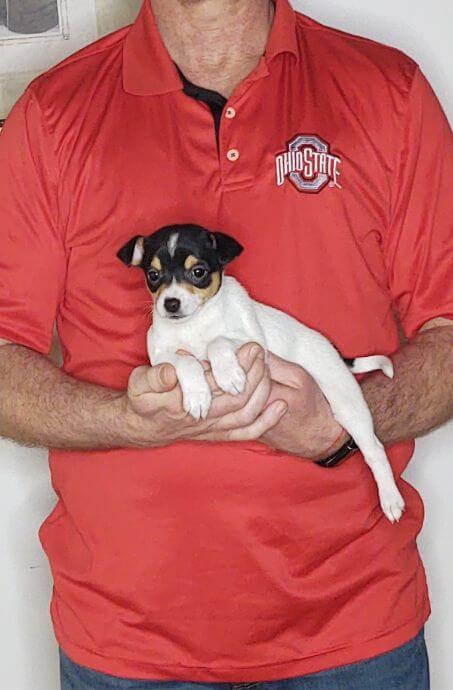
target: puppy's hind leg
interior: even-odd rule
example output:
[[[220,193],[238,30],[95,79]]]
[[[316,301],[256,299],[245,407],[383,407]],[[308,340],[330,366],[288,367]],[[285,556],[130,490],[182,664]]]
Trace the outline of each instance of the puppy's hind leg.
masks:
[[[392,469],[383,446],[374,433],[372,418],[359,386],[357,384],[359,397],[354,396],[354,400],[350,399],[339,405],[334,403],[332,408],[335,417],[340,424],[351,434],[358,446],[377,483],[381,507],[387,518],[393,523],[401,518],[405,505],[404,501],[398,489],[394,478]]]

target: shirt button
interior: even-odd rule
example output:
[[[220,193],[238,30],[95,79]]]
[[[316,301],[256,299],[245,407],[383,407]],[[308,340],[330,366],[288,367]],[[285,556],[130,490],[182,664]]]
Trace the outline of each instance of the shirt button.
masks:
[[[233,162],[237,160],[239,157],[239,151],[236,149],[231,149],[226,153],[228,160]]]
[[[228,107],[225,112],[225,117],[229,119],[231,119],[235,117],[236,116],[236,112],[234,108],[232,107]]]

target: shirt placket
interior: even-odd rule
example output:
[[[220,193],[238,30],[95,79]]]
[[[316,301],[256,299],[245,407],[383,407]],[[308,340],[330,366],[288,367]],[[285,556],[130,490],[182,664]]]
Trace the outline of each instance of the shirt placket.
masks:
[[[253,142],[247,139],[245,115],[247,100],[254,97],[258,81],[266,77],[269,73],[264,56],[257,67],[246,80],[241,83],[228,100],[222,114],[219,135],[219,165],[222,187],[226,190],[239,189],[253,184],[255,180],[253,161]]]

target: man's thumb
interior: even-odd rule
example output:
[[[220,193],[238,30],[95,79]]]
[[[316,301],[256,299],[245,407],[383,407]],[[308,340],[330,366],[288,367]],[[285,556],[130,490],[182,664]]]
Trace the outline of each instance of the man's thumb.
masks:
[[[176,373],[174,367],[169,364],[165,363],[150,368],[148,371],[148,376],[149,392],[160,393],[167,392],[173,389],[177,383]]]

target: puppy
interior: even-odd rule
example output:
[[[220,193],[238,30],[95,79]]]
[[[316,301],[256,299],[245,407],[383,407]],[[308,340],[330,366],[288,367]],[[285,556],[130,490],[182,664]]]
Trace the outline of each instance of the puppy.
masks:
[[[243,392],[246,382],[246,375],[238,363],[236,352],[242,344],[253,341],[282,358],[300,365],[314,378],[330,405],[335,418],[354,438],[375,478],[383,511],[391,522],[398,521],[404,509],[404,502],[398,490],[384,448],[374,433],[372,418],[354,374],[381,369],[388,377],[393,377],[393,365],[386,356],[374,356],[343,360],[334,347],[324,336],[281,311],[253,300],[244,288],[234,278],[224,275],[225,266],[244,250],[235,239],[221,232],[211,232],[197,225],[184,224],[163,227],[147,237],[134,236],[116,254],[124,264],[142,268],[154,301],[153,324],[147,334],[147,349],[152,364],[171,363],[175,368],[182,391],[184,409],[197,420],[207,416],[211,403],[211,394],[200,360],[209,359],[214,379],[221,390],[231,394]],[[178,350],[187,351],[194,356],[178,355]]]

